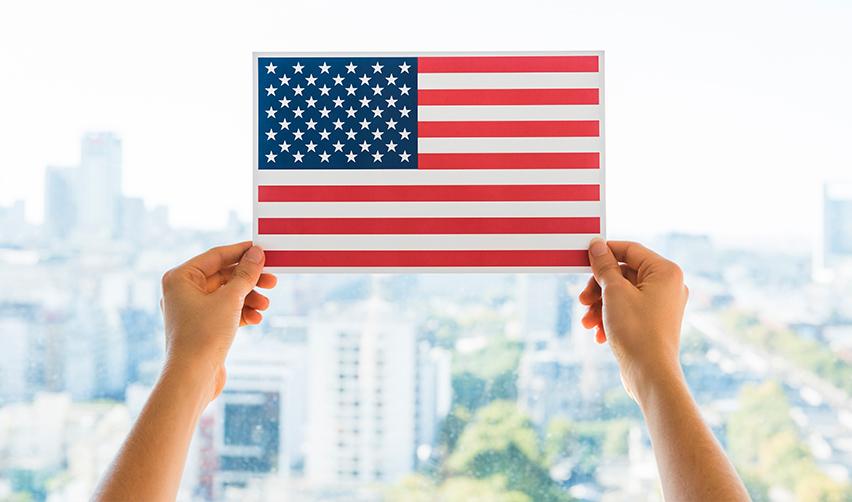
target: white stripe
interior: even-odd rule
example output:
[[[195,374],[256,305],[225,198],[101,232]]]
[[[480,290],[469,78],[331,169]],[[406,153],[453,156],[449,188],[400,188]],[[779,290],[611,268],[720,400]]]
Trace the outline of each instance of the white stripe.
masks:
[[[418,121],[449,121],[502,120],[602,120],[602,110],[601,105],[493,105],[473,106],[452,105],[448,106],[418,106]]]
[[[331,217],[335,218],[358,217],[549,217],[598,217],[601,213],[600,201],[535,202],[520,202],[329,202],[280,202],[258,203],[256,213],[256,218],[273,217]]]
[[[343,185],[348,186],[371,185],[491,185],[514,184],[599,184],[601,180],[601,173],[599,169],[499,169],[495,170],[483,169],[463,170],[373,169],[375,170],[361,169],[357,170],[258,170],[255,178],[257,185]]]
[[[602,83],[602,75],[598,73],[568,72],[517,72],[515,73],[422,73],[418,75],[418,89],[517,89],[566,88],[600,88]]]
[[[590,242],[598,234],[515,234],[481,235],[466,234],[438,235],[259,235],[254,242],[265,249],[292,250],[452,250],[486,250],[553,249],[587,249]]]
[[[510,137],[460,138],[453,137],[449,138],[418,138],[418,153],[515,153],[564,152],[596,152],[601,150],[601,137]]]
[[[344,273],[351,274],[374,273],[399,273],[403,274],[426,273],[510,273],[587,273],[591,271],[590,267],[580,266],[573,267],[265,267],[263,272],[272,273],[292,274],[301,273],[333,273],[337,274]]]

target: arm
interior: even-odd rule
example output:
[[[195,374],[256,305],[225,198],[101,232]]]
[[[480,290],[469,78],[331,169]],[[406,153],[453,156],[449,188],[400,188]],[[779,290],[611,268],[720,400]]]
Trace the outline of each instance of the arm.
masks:
[[[163,278],[163,308],[166,336],[166,361],[161,375],[139,417],[113,463],[104,476],[93,498],[98,501],[139,500],[152,501],[175,500],[189,444],[198,419],[207,404],[220,394],[225,382],[224,362],[238,326],[260,323],[262,316],[259,311],[268,308],[269,302],[266,297],[253,290],[254,286],[273,288],[276,281],[274,276],[261,273],[264,257],[260,249],[246,242],[211,250],[166,273]]]
[[[604,242],[598,238],[590,245],[590,258],[594,276],[580,296],[580,302],[590,307],[582,322],[588,328],[597,327],[596,338],[599,343],[609,341],[620,368],[626,391],[638,402],[646,421],[655,453],[665,498],[669,500],[707,500],[748,501],[749,497],[742,482],[709,428],[703,421],[697,406],[690,393],[681,369],[678,356],[681,324],[688,293],[681,270],[676,265],[638,244],[627,242]]]

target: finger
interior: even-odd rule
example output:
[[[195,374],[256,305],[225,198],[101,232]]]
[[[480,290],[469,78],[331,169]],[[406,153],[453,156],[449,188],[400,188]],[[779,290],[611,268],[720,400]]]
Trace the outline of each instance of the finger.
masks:
[[[589,251],[590,262],[594,276],[598,284],[603,288],[605,288],[611,285],[625,282],[625,278],[622,276],[618,261],[608,246],[606,242],[599,238],[594,238],[590,244]]]
[[[591,305],[601,299],[601,289],[593,275],[589,279],[586,286],[579,296],[580,303],[584,305]]]
[[[251,246],[243,255],[224,288],[243,298],[251,292],[259,280],[263,268],[264,258],[264,254],[261,248],[257,246]]]
[[[252,325],[256,325],[261,322],[263,317],[260,313],[255,310],[248,307],[243,307],[241,314],[241,319],[240,326]]]
[[[595,338],[597,343],[602,344],[606,342],[607,341],[607,337],[606,336],[605,331],[602,325],[600,325],[595,334]]]
[[[639,243],[626,241],[609,241],[608,244],[613,254],[618,261],[624,263],[637,272],[643,272],[643,268],[647,268],[652,266],[656,263],[666,262],[669,261]]]
[[[220,271],[212,275],[207,278],[207,291],[210,292],[214,291],[229,281],[233,274],[236,264],[224,268]],[[262,273],[259,278],[256,286],[265,289],[273,289],[277,284],[277,278],[275,275],[267,273]]]
[[[181,267],[186,267],[198,269],[206,276],[210,276],[218,272],[228,266],[237,263],[243,255],[253,244],[249,241],[239,243],[225,246],[215,247],[185,262]]]
[[[632,269],[626,264],[621,264],[620,266],[622,274],[628,281],[635,286],[637,283],[638,279],[636,270]]]
[[[249,307],[255,310],[262,311],[268,309],[270,303],[269,299],[265,296],[256,291],[251,291],[246,297],[244,301],[244,306]]]
[[[581,320],[581,322],[586,329],[590,329],[602,323],[602,304],[599,302],[589,307],[588,311],[585,313]]]

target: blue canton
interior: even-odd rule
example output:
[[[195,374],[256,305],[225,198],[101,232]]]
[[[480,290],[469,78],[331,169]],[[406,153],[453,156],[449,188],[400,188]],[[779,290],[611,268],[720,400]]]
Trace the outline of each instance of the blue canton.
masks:
[[[370,58],[260,57],[258,61],[258,168],[263,169],[417,169],[417,58]]]

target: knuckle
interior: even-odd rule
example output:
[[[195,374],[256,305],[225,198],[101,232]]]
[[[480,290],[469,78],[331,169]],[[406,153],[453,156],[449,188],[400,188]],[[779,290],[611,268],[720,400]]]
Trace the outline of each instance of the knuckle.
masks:
[[[166,271],[163,275],[161,279],[161,283],[163,290],[169,289],[174,282],[174,278],[176,274],[174,268]]]

